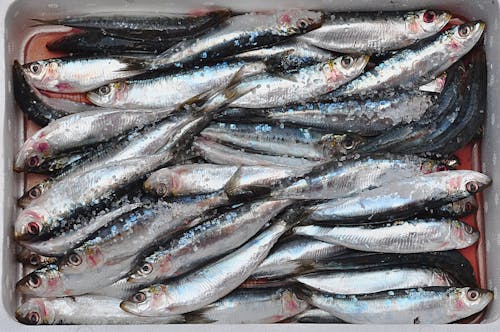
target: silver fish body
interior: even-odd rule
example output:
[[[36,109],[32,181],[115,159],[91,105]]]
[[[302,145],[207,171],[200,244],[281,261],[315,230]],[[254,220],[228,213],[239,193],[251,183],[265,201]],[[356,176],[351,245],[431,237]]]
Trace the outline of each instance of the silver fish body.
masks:
[[[314,308],[306,310],[299,314],[286,321],[287,322],[299,323],[332,324],[341,324],[346,322],[338,318],[326,311],[320,309]]]
[[[413,253],[459,249],[465,248],[475,243],[479,238],[479,233],[470,226],[457,220],[415,219],[416,220],[390,222],[385,224],[360,226],[339,226],[327,227],[311,225],[295,227],[293,231],[296,235],[309,236],[319,240],[357,250],[390,253]]]
[[[310,307],[305,301],[297,297],[293,290],[285,288],[271,288],[269,289],[251,289],[237,290],[223,298],[199,310],[185,314],[186,323],[204,323],[227,324],[256,324],[275,323],[296,315]]]
[[[429,324],[450,323],[469,316],[484,309],[493,298],[493,293],[487,290],[477,289],[467,287],[463,288],[447,287],[428,287],[416,289],[394,290],[364,295],[335,295],[313,291],[309,295],[309,302],[314,305],[349,323],[376,324]]]

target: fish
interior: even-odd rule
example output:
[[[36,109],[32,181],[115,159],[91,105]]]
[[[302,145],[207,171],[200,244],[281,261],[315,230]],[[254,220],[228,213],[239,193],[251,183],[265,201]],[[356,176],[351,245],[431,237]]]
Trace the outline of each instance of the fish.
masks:
[[[217,164],[226,165],[253,166],[268,166],[289,167],[295,169],[309,169],[320,164],[318,161],[312,161],[302,158],[298,158],[275,156],[271,156],[253,153],[250,153],[240,149],[235,149],[204,138],[199,137],[194,139],[192,146],[193,150],[204,159],[209,162]]]
[[[16,259],[20,262],[28,265],[35,268],[52,263],[54,263],[57,259],[56,257],[39,255],[39,254],[24,247],[18,246],[16,249]]]
[[[494,296],[492,292],[488,290],[465,287],[461,288],[455,287],[427,287],[415,289],[392,290],[363,295],[337,295],[314,291],[308,292],[308,302],[312,305],[316,306],[349,323],[376,324],[435,324],[450,323],[469,316],[481,311],[492,301]]]
[[[182,38],[199,34],[219,24],[231,15],[230,10],[213,8],[205,10],[198,15],[171,13],[172,14],[145,13],[142,15],[119,15],[108,13],[96,15],[73,16],[57,19],[33,19],[41,25],[63,25],[90,31],[98,31],[105,35],[130,39],[134,40],[139,39],[144,39],[158,42],[166,39],[175,38]]]
[[[283,322],[290,323],[304,323],[308,324],[312,323],[333,324],[342,324],[346,322],[334,316],[328,312],[320,309],[314,308],[306,310],[299,314]]]
[[[38,89],[54,92],[63,93],[84,93],[101,87],[114,81],[138,75],[146,72],[145,59],[138,57],[115,56],[93,57],[73,57],[69,56],[62,58],[56,58],[31,62],[23,65],[22,68],[29,81]]]
[[[313,266],[320,261],[327,261],[331,260],[347,251],[348,250],[344,247],[305,237],[293,237],[286,241],[279,243],[274,247],[269,255],[252,274],[250,278],[257,279],[267,278],[276,279],[284,278],[288,275],[297,274]]]
[[[305,286],[325,293],[352,295],[373,293],[390,290],[412,288],[436,286],[457,286],[452,277],[447,273],[435,268],[397,267],[395,268],[383,268],[371,270],[332,272],[325,271],[296,276],[293,279]]]
[[[405,12],[391,12],[375,13],[371,12],[351,13],[331,13],[321,27],[298,37],[300,41],[322,48],[341,53],[380,53],[403,48],[434,35],[441,31],[452,17],[450,13],[444,11],[424,10]]]
[[[212,89],[219,89],[229,84],[233,78],[235,74],[244,72],[248,75],[264,72],[268,68],[264,62],[256,61],[252,62],[223,62],[212,65],[204,66],[182,71],[171,71],[166,73],[162,72],[111,83],[97,88],[87,93],[87,98],[94,104],[98,106],[125,109],[132,108],[147,109],[170,108],[178,106],[194,96]]]
[[[181,315],[155,318],[139,317],[123,311],[119,308],[120,299],[110,297],[87,295],[82,296],[57,298],[31,298],[22,303],[16,310],[16,319],[23,324],[32,325],[52,325],[61,324],[65,325],[72,324],[82,325],[95,324],[99,325],[114,324],[154,324],[183,323],[184,319]]]
[[[442,73],[442,74],[438,76],[433,80],[419,87],[419,91],[435,93],[441,93],[443,90],[446,83],[447,75],[446,71]]]
[[[267,223],[289,205],[291,201],[263,201],[247,204],[219,215],[188,230],[178,236],[163,243],[151,254],[140,260],[136,268],[131,271],[127,280],[128,283],[148,285],[178,276],[193,270],[216,258],[221,256],[242,245],[259,231]]]
[[[479,240],[479,233],[472,227],[458,220],[434,219],[429,218],[390,222],[373,225],[349,226],[335,226],[329,227],[313,225],[299,226],[293,229],[294,235],[309,236],[319,240],[357,250],[387,253],[415,253],[433,251],[438,251],[467,248]]]
[[[364,94],[385,89],[394,88],[411,89],[435,79],[438,75],[445,71],[454,63],[471,50],[480,38],[485,27],[484,22],[476,21],[454,27],[440,34],[432,40],[414,48],[405,49],[381,63],[372,69],[362,74],[357,78],[334,92],[334,96],[344,96]]]
[[[448,204],[446,204],[441,206],[424,212],[424,213],[429,214],[433,216],[437,216],[453,218],[457,218],[466,216],[471,214],[478,210],[478,206],[474,196],[471,196]]]
[[[306,302],[298,297],[292,289],[286,288],[271,288],[267,289],[248,289],[236,290],[225,297],[196,311],[185,314],[184,316],[187,323],[238,324],[258,324],[275,323],[296,315],[305,310],[310,306]]]
[[[296,209],[286,212],[269,227],[251,239],[247,243],[231,253],[200,268],[172,281],[156,284],[141,290],[121,303],[121,308],[126,311],[137,315],[148,316],[159,316],[184,313],[200,309],[207,305],[216,301],[227,295],[236,288],[251,275],[252,271],[263,261],[279,238],[294,225],[301,221],[299,217],[303,209]]]
[[[307,32],[320,26],[324,20],[321,12],[291,9],[293,10],[281,10],[268,13],[250,13],[234,16],[227,20],[216,29],[199,37],[182,41],[158,56],[150,64],[151,70],[163,69],[182,64],[197,63],[209,60],[218,59],[276,43],[287,39],[298,34]]]
[[[296,72],[285,74],[281,74],[277,75],[272,73],[263,74],[244,80],[240,83],[240,88],[245,89],[249,85],[258,87],[252,93],[242,97],[230,104],[231,107],[248,108],[253,109],[278,107],[293,104],[310,101],[335,90],[343,85],[359,76],[367,65],[369,57],[365,55],[353,56],[345,55],[330,59],[327,61],[300,68]]]
[[[88,146],[104,143],[118,136],[134,129],[141,128],[147,125],[161,120],[169,115],[174,110],[158,110],[152,111],[130,110],[117,110],[113,111],[106,110],[102,111],[92,111],[81,113],[72,114],[54,121],[39,130],[24,142],[17,154],[14,166],[14,170],[19,172],[29,168],[35,168],[41,164],[44,160]]]
[[[399,218],[411,216],[442,205],[468,197],[482,190],[491,183],[491,178],[479,172],[464,170],[453,170],[414,176],[410,178],[396,180],[380,187],[364,191],[351,197],[341,198],[323,203],[311,208],[313,210],[309,219],[314,222],[347,223],[374,222],[391,218]]]
[[[331,134],[327,134],[306,128],[297,128],[281,126],[275,126],[264,123],[252,125],[247,124],[219,123],[215,123],[205,129],[199,134],[203,137],[233,146],[271,155],[304,158],[312,160],[327,160],[337,156],[348,154],[363,142],[363,138],[354,135],[346,134],[339,135]],[[293,145],[293,149],[289,148]]]

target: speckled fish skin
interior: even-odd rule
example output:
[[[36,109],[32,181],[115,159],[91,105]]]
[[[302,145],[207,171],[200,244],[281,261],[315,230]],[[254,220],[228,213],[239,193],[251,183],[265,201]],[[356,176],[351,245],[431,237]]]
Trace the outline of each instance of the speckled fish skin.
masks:
[[[68,251],[74,248],[82,242],[89,236],[117,218],[125,214],[141,207],[142,203],[132,203],[130,204],[126,204],[116,209],[89,219],[87,222],[70,230],[66,230],[61,233],[57,233],[48,239],[35,242],[21,242],[21,245],[34,251],[42,255],[53,256],[62,256]]]
[[[387,290],[424,287],[435,286],[457,286],[452,277],[445,272],[438,269],[432,268],[401,267],[399,268],[386,268],[371,270],[360,271],[330,272],[326,271],[302,275],[293,278],[298,282],[306,286],[319,291],[335,294],[341,294],[350,295],[374,293]]]
[[[29,299],[19,306],[16,311],[16,317],[19,322],[29,325],[42,325],[71,324],[84,325],[129,324],[156,324],[180,323],[184,322],[183,316],[173,316],[153,318],[154,317],[140,317],[127,313],[120,309],[119,305],[121,300],[109,297],[89,295],[82,295],[84,296],[57,298],[33,298]]]
[[[46,159],[65,153],[78,148],[108,141],[126,132],[136,128],[141,128],[148,124],[156,122],[168,116],[174,110],[157,110],[153,111],[131,110],[103,110],[102,112],[94,111],[74,114],[55,120],[45,127],[40,129],[23,144],[17,155],[14,167],[15,171],[22,171],[28,167],[35,168]]]
[[[246,89],[248,85],[258,87],[251,93],[246,95],[230,104],[233,107],[250,108],[268,108],[277,107],[309,101],[336,89],[359,76],[368,62],[369,57],[364,55],[356,56],[345,55],[320,63],[298,69],[297,71],[284,76],[269,74],[262,74],[252,78],[242,81],[240,85],[241,89]]]
[[[269,289],[253,289],[237,290],[225,297],[199,310],[185,314],[186,323],[203,323],[226,324],[256,324],[275,323],[296,315],[310,307],[305,301],[297,297],[292,289],[282,288],[271,288]]]
[[[310,236],[319,240],[357,250],[387,253],[412,253],[458,249],[466,248],[475,243],[479,238],[479,233],[470,226],[457,220],[441,219],[413,219],[415,220],[390,222],[378,225],[346,226],[338,226],[328,227],[312,225],[295,227],[293,231],[295,235]]]
[[[384,220],[391,217],[405,217],[424,212],[428,209],[468,197],[483,189],[491,183],[491,179],[482,173],[465,170],[454,170],[415,176],[409,179],[403,179],[391,181],[390,185],[383,186],[362,192],[354,196],[329,201],[311,208],[312,212],[310,217],[312,221],[324,222],[324,221],[345,223]]]
[[[331,134],[327,134],[306,128],[297,128],[271,125],[267,124],[257,124],[253,125],[245,124],[215,123],[205,129],[199,134],[203,137],[220,142],[270,155],[295,157],[313,160],[324,160],[348,154],[363,142],[363,138],[354,135],[346,134],[337,135]],[[293,149],[289,148],[293,145]]]
[[[111,285],[123,277],[132,269],[141,251],[153,245],[154,241],[169,236],[174,232],[181,231],[202,221],[198,215],[228,203],[224,194],[215,194],[210,196],[188,199],[184,202],[172,203],[159,202],[150,206],[132,212],[116,220],[107,227],[102,228],[78,247],[70,251],[59,259],[56,264],[39,269],[26,276],[17,283],[16,289],[25,295],[45,297],[58,297],[85,294]]]
[[[203,138],[195,138],[192,147],[204,159],[212,163],[226,165],[251,166],[275,166],[288,167],[296,169],[309,169],[314,166],[319,165],[319,161],[312,161],[302,158],[297,158],[277,156],[272,156],[246,152],[238,149],[234,149],[225,145]]]
[[[152,69],[170,67],[178,63],[199,62],[208,59],[217,59],[265,46],[271,45],[295,35],[309,31],[320,26],[323,21],[323,13],[304,10],[285,10],[262,14],[250,13],[231,17],[222,24],[219,28],[205,34],[199,38],[183,41],[157,57],[152,63]]]
[[[368,188],[375,188],[383,185],[389,181],[395,181],[399,179],[410,178],[419,175],[439,170],[443,167],[440,163],[429,159],[424,159],[412,156],[383,155],[381,156],[363,157],[358,160],[334,161],[320,165],[305,177],[296,180],[291,183],[286,183],[281,187],[277,187],[271,194],[272,197],[279,198],[290,198],[302,200],[315,199],[329,199],[345,197]]]
[[[295,274],[301,272],[305,266],[314,265],[315,262],[331,260],[337,256],[343,254],[347,249],[341,246],[336,245],[306,237],[295,237],[290,240],[276,245],[268,256],[252,274],[251,278],[257,279],[262,278],[281,278],[291,274]]]
[[[72,57],[43,60],[33,62],[23,65],[24,72],[36,88],[43,90],[64,93],[77,93],[86,92],[100,87],[108,83],[121,79],[131,77],[146,72],[144,59],[119,56],[108,56],[104,57],[94,57],[88,58]]]
[[[237,250],[222,258],[172,281],[162,284],[156,284],[142,290],[121,303],[121,309],[139,315],[152,316],[181,313],[197,310],[225,296],[235,289],[249,277],[254,269],[263,261],[279,238],[292,226],[300,221],[296,211],[287,211],[267,229],[263,231]]]
[[[234,210],[229,211],[196,226],[179,235],[179,237],[161,244],[159,249],[139,262],[136,269],[132,270],[128,279],[129,283],[148,285],[178,276],[197,268],[215,258],[225,254],[242,245],[253,236],[268,222],[292,202],[284,200],[282,201],[265,201],[244,205]]]
[[[439,32],[447,23],[452,16],[447,12],[430,10],[421,10],[414,12],[405,12],[361,13],[333,13],[325,21],[321,27],[297,38],[302,41],[321,48],[342,53],[377,53],[404,48],[418,41],[429,37]]]
[[[425,287],[427,288],[387,291],[364,295],[335,295],[313,291],[309,295],[309,302],[313,305],[328,312],[349,323],[376,324],[429,324],[450,323],[469,316],[482,310],[493,300],[493,293],[487,290],[477,289],[466,287],[462,288],[448,287]]]
[[[166,74],[155,74],[152,77],[132,79],[108,84],[86,94],[88,98],[93,104],[100,106],[106,106],[116,108],[136,108],[147,109],[168,108],[175,107],[192,97],[209,90],[220,88],[226,85],[230,82],[234,75],[244,68],[244,71],[249,74],[262,72],[266,70],[266,64],[259,61],[252,62],[240,62],[230,63],[224,62],[209,66],[203,66],[199,68]]]
[[[291,323],[302,323],[311,324],[309,323],[318,324],[341,324],[345,322],[326,311],[315,308],[305,310],[305,311],[295,316],[290,319],[284,322]]]
[[[402,93],[391,96],[372,98],[361,100],[351,100],[332,102],[331,101],[307,103],[303,105],[288,106],[283,108],[264,110],[266,118],[273,121],[301,126],[311,127],[338,133],[354,133],[367,136],[377,135],[386,131],[396,125],[418,120],[432,104],[436,102],[437,97],[430,94],[420,93]]]
[[[369,71],[366,72],[356,79],[334,92],[334,96],[344,96],[360,94],[365,94],[377,90],[400,87],[399,88],[411,89],[432,80],[438,75],[447,69],[461,57],[471,50],[472,48],[480,38],[485,27],[484,23],[477,21],[478,22],[467,23],[450,29],[444,32],[432,41],[428,42],[424,45],[417,48],[403,50],[386,60]]]

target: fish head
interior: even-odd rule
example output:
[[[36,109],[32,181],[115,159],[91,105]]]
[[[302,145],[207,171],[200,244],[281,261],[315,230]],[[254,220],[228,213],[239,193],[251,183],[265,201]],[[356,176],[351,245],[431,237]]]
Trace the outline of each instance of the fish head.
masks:
[[[281,300],[284,316],[283,318],[293,316],[300,313],[305,310],[308,306],[307,302],[303,300],[298,298],[294,291],[288,289],[284,289],[282,295]]]
[[[61,258],[59,266],[60,266],[60,271],[68,275],[75,274],[82,274],[80,273],[96,270],[101,267],[102,267],[105,262],[102,252],[98,246],[88,245],[90,246],[82,246],[71,251]]]
[[[24,72],[30,82],[34,85],[39,88],[49,87],[54,88],[59,84],[60,70],[60,61],[57,59],[47,60],[37,61],[26,64],[22,66]]]
[[[51,147],[48,141],[43,137],[43,133],[39,132],[36,136],[29,139],[25,142],[20,150],[17,155],[14,165],[14,170],[18,172],[35,169],[41,166],[45,160],[51,153]]]
[[[485,289],[474,288],[468,287],[462,288],[455,288],[451,293],[450,309],[452,313],[456,313],[459,318],[467,317],[482,310],[493,300],[494,296],[493,292]]]
[[[461,170],[457,171],[440,172],[447,175],[447,184],[448,192],[453,195],[459,198],[464,198],[477,193],[481,191],[491,183],[491,178],[486,175],[479,172],[466,170]]]
[[[22,211],[16,220],[14,226],[14,239],[17,241],[28,241],[39,237],[47,232],[48,225],[46,224],[47,220],[47,213],[44,209],[37,207],[31,207],[33,208],[28,208]]]
[[[145,284],[154,282],[161,279],[164,279],[169,276],[170,272],[170,261],[169,256],[167,256],[155,253],[144,260],[137,268],[132,271],[127,280],[127,282],[135,284]]]
[[[475,243],[479,238],[479,232],[469,225],[458,220],[454,220],[451,224],[451,240],[455,243],[457,248],[464,248],[469,246]]]
[[[293,10],[279,11],[277,14],[277,22],[279,31],[284,31],[288,34],[304,33],[320,27],[324,21],[324,17],[323,13],[315,11],[292,9]]]
[[[47,263],[54,263],[56,259],[53,257],[46,257],[42,256],[37,253],[26,248],[23,248],[21,252],[17,254],[17,259],[24,264],[28,264],[32,266],[33,267],[38,267]],[[22,246],[25,243],[21,243]]]
[[[163,284],[157,284],[141,290],[122,302],[121,302],[120,306],[124,311],[141,316],[153,316],[169,314],[168,304],[169,300],[168,293],[168,287]]]
[[[425,36],[429,36],[433,35],[437,33],[443,28],[444,28],[449,21],[453,17],[449,12],[437,10],[422,10],[417,12],[406,14],[405,21],[407,26],[407,30],[412,33]]]
[[[47,189],[47,186],[45,182],[42,182],[32,187],[23,194],[18,200],[18,204],[20,207],[25,208],[35,200],[41,196],[43,192]]]
[[[16,290],[25,295],[37,297],[49,297],[58,292],[62,288],[63,281],[57,265],[53,264],[49,264],[34,271],[27,275],[17,282],[16,286]]]
[[[324,148],[329,156],[341,155],[345,155],[351,153],[366,140],[359,136],[351,134],[326,134],[321,137],[320,143]]]
[[[42,298],[31,298],[18,307],[15,314],[18,321],[24,324],[30,325],[53,324],[55,321],[55,312],[54,308],[52,304],[49,300]]]
[[[327,78],[327,82],[333,84],[340,81],[346,82],[351,80],[360,75],[369,61],[369,56],[365,55],[343,55],[345,56],[338,57],[333,60],[327,61],[327,63],[323,65],[323,72]]]
[[[467,215],[471,214],[477,211],[478,206],[474,196],[470,196],[466,198],[452,203],[451,204],[451,209],[453,213],[460,216]]]
[[[444,41],[451,55],[457,54],[461,56],[466,51],[470,50],[477,42],[480,39],[485,28],[485,23],[480,21],[475,21],[459,25],[449,30],[443,35]]]
[[[114,82],[100,87],[94,90],[87,93],[87,98],[94,104],[98,106],[110,106],[108,107],[116,106],[119,104],[121,97],[125,93],[127,89],[127,85],[123,82]]]
[[[175,184],[180,181],[176,181],[176,173],[168,169],[162,169],[162,170],[155,172],[144,182],[143,186],[146,192],[155,194],[161,197],[167,197],[175,194]]]

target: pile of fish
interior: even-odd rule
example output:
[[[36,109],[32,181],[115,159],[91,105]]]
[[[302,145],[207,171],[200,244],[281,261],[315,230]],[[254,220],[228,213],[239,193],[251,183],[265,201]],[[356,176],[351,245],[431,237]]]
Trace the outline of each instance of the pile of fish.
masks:
[[[472,266],[458,250],[475,244],[480,236],[477,230],[459,219],[476,212],[476,195],[488,186],[492,179],[479,172],[461,169],[454,152],[480,136],[485,114],[486,86],[486,62],[480,39],[486,24],[479,22],[461,22],[444,11],[337,13],[302,10],[248,13],[214,9],[191,15],[121,16],[88,16],[36,21],[41,25],[65,25],[79,30],[46,44],[49,50],[68,53],[66,57],[13,65],[14,96],[27,117],[42,127],[19,148],[14,171],[50,175],[18,199],[22,209],[14,223],[14,239],[19,244],[17,255],[27,273],[15,286],[22,302],[15,315],[25,324],[264,323],[285,322],[320,323],[451,323],[481,312],[493,298],[493,292],[478,287]],[[85,94],[87,102],[71,101],[71,94]]]

